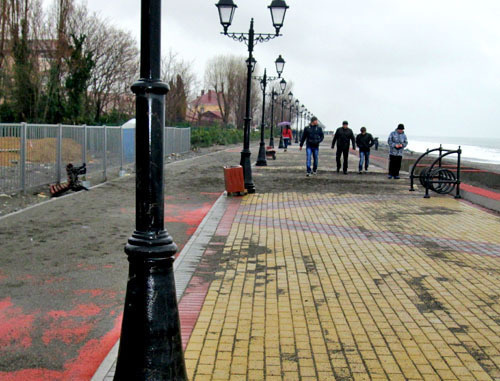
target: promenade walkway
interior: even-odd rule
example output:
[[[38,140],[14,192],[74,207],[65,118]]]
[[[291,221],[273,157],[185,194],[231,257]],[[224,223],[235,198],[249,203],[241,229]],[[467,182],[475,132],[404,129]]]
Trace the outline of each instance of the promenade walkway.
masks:
[[[376,380],[500,380],[500,216],[447,196],[423,199],[420,192],[409,193],[406,181],[388,181],[380,168],[367,175],[333,173],[331,151],[323,150],[319,175],[305,179],[304,155],[293,146],[287,154],[281,154],[266,167],[253,169],[258,193],[240,198],[222,198],[216,203],[217,216],[208,223],[213,230],[179,303],[187,369],[190,380]],[[282,181],[288,175],[296,181]],[[353,156],[350,168],[356,168]]]

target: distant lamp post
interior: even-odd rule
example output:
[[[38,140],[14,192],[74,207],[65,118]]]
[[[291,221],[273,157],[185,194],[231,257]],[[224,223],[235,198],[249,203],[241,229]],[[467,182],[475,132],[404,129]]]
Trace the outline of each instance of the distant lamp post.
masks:
[[[274,102],[275,98],[278,94],[273,89],[272,93],[271,114],[271,132],[270,141],[269,145],[274,148]],[[283,95],[286,90],[286,86],[287,84],[285,79],[280,80],[280,85],[281,95]],[[280,144],[279,148],[283,148],[283,143],[281,133],[280,135]],[[283,117],[283,103],[282,105],[281,112],[282,110],[281,120]]]
[[[300,120],[299,122],[300,105],[300,101],[297,99],[295,102],[296,120],[296,132],[295,143],[299,143],[299,128]]]
[[[247,59],[246,61],[247,65],[248,68],[249,64],[250,62],[251,72],[253,73],[255,69],[257,61],[256,61],[254,57],[252,57],[251,60]]]
[[[286,104],[286,98],[284,97],[282,97],[281,102],[281,122],[285,121],[284,120],[284,108]],[[283,125],[281,125],[280,138],[279,145],[278,149],[282,149],[284,148],[283,135]]]
[[[285,61],[280,54],[276,61],[275,60],[276,71],[278,74],[278,78],[280,78],[282,73],[284,69]],[[286,87],[286,83],[285,81],[285,85]]]
[[[265,68],[263,77],[254,77],[254,79],[260,80],[260,83],[262,91],[262,105],[261,128],[261,138],[259,146],[259,151],[256,166],[267,166],[266,153],[265,140],[264,142],[265,134],[264,136],[265,128],[265,110],[266,92],[266,88],[268,83],[279,79],[279,77],[268,77]],[[276,64],[276,69],[282,70],[277,72],[280,76],[283,70],[285,61],[282,59],[281,54],[275,62]],[[272,109],[274,112],[274,88],[271,97],[272,95]],[[271,121],[271,140],[273,132],[272,129],[273,121]],[[274,147],[274,142],[270,145]],[[285,86],[286,88],[286,81]]]
[[[280,30],[283,26],[286,12],[289,7],[284,0],[273,0],[268,7],[270,11],[273,25],[275,29],[275,34],[257,34],[254,30],[254,21],[252,17],[248,33],[228,33],[228,29],[232,22],[235,10],[237,7],[232,0],[220,0],[216,5],[218,9],[220,22],[224,30],[223,34],[237,41],[243,42],[247,45],[249,56],[247,62],[247,75],[246,98],[245,118],[243,150],[241,152],[241,158],[240,163],[243,168],[245,187],[249,193],[255,193],[255,187],[252,176],[251,163],[250,159],[251,155],[250,146],[250,126],[252,118],[250,114],[251,108],[251,97],[253,52],[255,44],[266,42],[280,36]]]
[[[161,0],[141,0],[141,40],[140,79],[131,86],[136,96],[136,188],[135,229],[125,248],[129,263],[129,269],[116,371],[114,376],[114,380],[187,380],[181,337],[181,333],[173,268],[174,257],[178,248],[164,226],[164,153],[165,97],[169,89],[167,85],[160,80],[161,37]]]
[[[305,119],[304,118],[304,114],[305,108],[303,104],[302,104],[300,108],[300,118],[301,122],[300,127],[300,138],[302,138],[302,136],[304,124]]]
[[[290,128],[293,132],[292,123],[292,114],[294,102],[293,101],[293,93],[291,92],[289,92],[288,97],[288,102],[287,102],[289,106],[289,116]],[[293,139],[293,135],[292,134],[292,138],[290,141],[290,146],[291,144]]]

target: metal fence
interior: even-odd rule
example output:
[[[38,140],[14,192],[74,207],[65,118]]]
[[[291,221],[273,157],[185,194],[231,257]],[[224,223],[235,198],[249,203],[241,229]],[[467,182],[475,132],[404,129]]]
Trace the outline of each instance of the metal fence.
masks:
[[[46,125],[22,123],[18,124],[0,124],[0,193],[12,193],[57,182],[64,182],[66,178],[65,166],[70,162],[76,165],[87,163],[87,176],[100,175],[102,180],[106,180],[111,171],[122,174],[125,167],[135,162],[135,128],[129,124],[119,127],[97,126]],[[190,128],[165,127],[164,152],[165,156],[175,153],[182,153],[190,151],[191,132]]]

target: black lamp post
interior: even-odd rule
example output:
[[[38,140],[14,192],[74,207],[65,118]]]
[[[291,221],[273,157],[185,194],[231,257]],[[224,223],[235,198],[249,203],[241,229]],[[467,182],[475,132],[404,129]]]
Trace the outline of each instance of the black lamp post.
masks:
[[[274,148],[274,107],[275,99],[278,94],[275,90],[274,87],[271,93],[271,122],[270,139],[269,146]],[[285,79],[282,79],[280,82],[281,95],[285,92],[286,88],[286,84],[287,84]]]
[[[292,118],[293,100],[293,93],[291,92],[289,92],[288,96],[289,114],[290,127],[292,130],[293,132],[292,123]],[[290,141],[290,145],[291,145],[293,140],[293,136],[292,134],[292,138]]]
[[[281,101],[281,120],[283,123],[284,119],[284,108],[286,104],[286,99],[283,95]],[[284,148],[283,137],[282,132],[283,134],[283,125],[281,126],[280,135],[279,147],[280,149]]]
[[[304,116],[304,112],[305,108],[303,104],[301,107],[300,105],[300,137],[302,140],[302,134],[304,131],[304,120],[305,120]]]
[[[141,46],[140,79],[131,86],[136,97],[136,228],[125,247],[129,263],[129,270],[119,351],[114,380],[187,380],[183,351],[173,269],[174,256],[177,250],[177,246],[164,227],[164,175],[163,148],[165,117],[165,96],[168,91],[168,86],[160,80],[160,72],[161,0],[141,0]]]
[[[300,108],[299,110],[300,103],[298,99],[295,102],[296,120],[296,134],[295,143],[299,143],[299,125],[300,123],[299,116]]]
[[[254,22],[251,18],[249,33],[228,33],[228,29],[232,22],[234,12],[237,7],[232,0],[220,0],[216,5],[219,13],[220,22],[224,29],[223,34],[237,41],[243,42],[247,45],[249,54],[247,62],[247,78],[246,101],[244,135],[244,142],[240,163],[243,167],[245,187],[249,193],[255,193],[255,187],[252,176],[251,164],[250,159],[251,155],[250,148],[250,126],[251,120],[250,111],[252,77],[252,68],[253,50],[256,43],[263,43],[279,36],[280,29],[283,25],[288,6],[284,0],[273,0],[269,7],[275,32],[275,34],[256,34],[254,30]]]
[[[273,148],[274,148],[274,107],[275,97],[279,94],[273,89],[270,95],[271,95],[271,118],[270,135],[269,146]]]
[[[254,77],[254,79],[260,80],[261,90],[262,88],[262,105],[261,128],[261,138],[259,146],[259,151],[256,166],[267,166],[266,153],[265,143],[264,139],[265,127],[265,111],[266,91],[267,83],[273,81],[278,80],[281,76],[284,66],[285,61],[283,59],[280,55],[276,61],[275,60],[278,77],[271,77],[267,76],[266,68],[264,71],[264,75],[260,77]],[[270,95],[272,96],[272,106],[274,101],[274,95]],[[271,138],[272,136],[272,123],[271,121]],[[274,147],[274,142],[272,146]],[[285,84],[286,87],[286,81]],[[274,88],[273,91],[274,94]]]

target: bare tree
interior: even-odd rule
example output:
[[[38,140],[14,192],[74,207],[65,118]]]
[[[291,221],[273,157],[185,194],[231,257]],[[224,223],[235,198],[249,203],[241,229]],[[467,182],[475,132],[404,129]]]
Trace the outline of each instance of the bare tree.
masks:
[[[207,62],[205,73],[205,84],[209,89],[213,89],[216,93],[217,100],[223,123],[228,124],[231,116],[234,111],[235,103],[235,98],[239,95],[238,92],[240,77],[239,75],[243,65],[244,67],[244,61],[241,57],[220,55],[214,57]]]
[[[168,84],[170,89],[166,97],[166,123],[176,123],[185,121],[188,104],[193,98],[194,94],[194,90],[197,84],[197,79],[192,69],[192,63],[184,60],[175,52],[170,50],[168,54],[162,58],[161,76],[162,80]]]
[[[111,109],[115,110],[121,106],[126,106],[126,110],[121,111],[133,112],[133,103],[131,99],[130,86],[138,78],[139,56],[136,42],[130,33],[115,28],[109,25],[109,21],[100,19],[96,14],[89,15],[86,6],[80,6],[75,9],[69,24],[70,32],[76,35],[86,35],[86,50],[90,51],[95,64],[91,74],[90,85],[88,91],[89,111],[92,112],[94,121],[99,122],[103,113]]]

